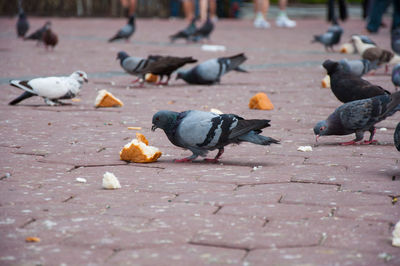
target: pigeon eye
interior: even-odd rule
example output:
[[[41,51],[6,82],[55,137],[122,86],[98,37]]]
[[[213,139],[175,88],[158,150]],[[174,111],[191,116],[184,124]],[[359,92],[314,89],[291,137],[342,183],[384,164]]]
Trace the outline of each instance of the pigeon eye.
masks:
[[[322,131],[326,128],[322,127],[321,126],[320,131]]]
[[[155,120],[158,121],[159,121],[159,117],[156,117]]]
[[[84,75],[81,73],[79,73],[79,76],[82,77]]]

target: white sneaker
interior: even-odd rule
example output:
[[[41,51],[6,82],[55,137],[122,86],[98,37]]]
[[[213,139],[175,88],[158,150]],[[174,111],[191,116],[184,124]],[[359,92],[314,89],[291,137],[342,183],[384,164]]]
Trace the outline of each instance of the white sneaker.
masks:
[[[257,28],[265,29],[270,28],[270,23],[263,18],[261,17],[257,17],[254,21],[254,27]]]
[[[296,26],[296,22],[292,20],[291,20],[286,16],[288,15],[281,15],[276,18],[276,25],[279,27],[283,27],[292,28]]]

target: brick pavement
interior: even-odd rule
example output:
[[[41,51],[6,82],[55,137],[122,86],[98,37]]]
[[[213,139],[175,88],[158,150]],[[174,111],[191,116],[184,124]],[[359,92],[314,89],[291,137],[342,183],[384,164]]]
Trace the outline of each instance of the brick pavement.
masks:
[[[400,195],[399,154],[393,146],[393,132],[400,115],[399,113],[377,125],[388,129],[376,133],[379,145],[341,147],[336,142],[350,140],[353,136],[320,138],[320,144],[315,146],[312,128],[316,122],[327,117],[339,104],[329,90],[319,88],[324,72],[320,66],[324,59],[341,59],[343,55],[325,52],[321,45],[310,43],[311,35],[324,32],[329,25],[316,19],[298,19],[298,27],[293,30],[274,28],[265,31],[253,29],[251,21],[219,21],[212,37],[212,43],[227,46],[225,53],[201,52],[200,45],[168,44],[168,35],[184,26],[184,22],[153,19],[138,19],[138,30],[129,44],[124,42],[109,44],[105,42],[125,20],[118,19],[52,19],[55,31],[59,34],[60,43],[52,53],[32,43],[15,39],[14,19],[0,18],[0,42],[1,74],[0,165],[2,177],[8,172],[11,177],[0,180],[0,265],[103,265],[171,265],[234,264],[253,265],[400,265],[400,250],[391,246],[391,232],[400,215],[398,203],[392,205],[392,199]],[[264,134],[281,140],[282,144],[264,147],[245,143],[227,148],[220,164],[208,164],[201,161],[189,164],[176,164],[171,161],[191,153],[172,146],[162,131],[150,132],[152,114],[161,109],[181,110],[192,109],[208,110],[212,107],[251,118],[265,118],[273,120]],[[222,84],[210,86],[189,86],[174,79],[169,87],[126,88],[132,77],[123,73],[114,57],[120,49],[137,56],[152,54],[190,55],[202,61],[213,57],[243,52],[249,57],[245,64],[250,74],[231,73],[222,78]],[[84,85],[79,102],[73,102],[71,106],[47,107],[40,98],[32,98],[15,107],[6,104],[21,92],[7,84],[9,79],[69,74],[78,69],[86,71],[91,82]],[[136,133],[127,126],[140,126],[151,144],[161,148],[163,155],[158,162],[151,164],[127,164],[119,160],[119,151]],[[92,104],[99,89],[107,89],[125,102],[124,107],[117,109],[95,109]],[[266,91],[276,108],[272,111],[254,111],[247,108],[248,99],[258,91]],[[120,180],[123,189],[110,191],[100,189],[104,171],[113,172]],[[357,18],[346,23],[342,42],[361,30],[363,25]],[[381,72],[366,79],[393,91],[389,76]],[[384,48],[390,48],[388,29],[371,37]],[[40,27],[46,18],[30,18],[31,28]],[[299,145],[313,145],[313,152],[304,153],[296,150]],[[37,243],[25,243],[25,237],[37,236],[42,240]],[[82,176],[89,181],[84,185],[74,180]]]

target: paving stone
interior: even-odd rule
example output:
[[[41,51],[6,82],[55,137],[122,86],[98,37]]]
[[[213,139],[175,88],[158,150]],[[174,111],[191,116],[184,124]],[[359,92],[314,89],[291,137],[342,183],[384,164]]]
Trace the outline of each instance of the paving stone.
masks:
[[[273,27],[266,31],[254,29],[251,20],[219,20],[212,36],[212,44],[226,45],[227,51],[213,53],[202,51],[201,44],[168,43],[168,35],[187,24],[184,20],[137,19],[138,30],[130,42],[107,43],[107,39],[124,23],[126,19],[84,18],[51,18],[54,31],[59,34],[60,43],[52,53],[15,37],[15,18],[0,18],[0,52],[2,61],[0,75],[0,140],[0,250],[0,265],[98,265],[121,264],[147,265],[230,264],[255,265],[399,265],[398,249],[391,246],[391,232],[400,215],[398,203],[392,204],[392,198],[399,195],[400,187],[399,153],[393,146],[393,132],[400,116],[396,114],[377,125],[379,145],[360,145],[345,147],[337,144],[355,136],[332,136],[321,138],[317,144],[312,129],[316,122],[325,118],[340,105],[329,89],[320,89],[320,83],[325,73],[320,64],[326,59],[339,60],[345,56],[338,53],[326,53],[320,44],[310,44],[311,36],[326,31],[327,24],[318,19],[299,19],[295,31]],[[211,107],[252,119],[271,119],[271,127],[265,129],[263,134],[279,139],[281,144],[267,147],[244,143],[227,147],[219,164],[212,164],[199,160],[190,164],[174,164],[173,159],[187,156],[191,153],[172,145],[161,130],[150,132],[152,115],[162,109],[178,111],[193,109],[209,111]],[[139,57],[146,57],[150,54],[193,56],[201,62],[211,58],[245,52],[248,59],[244,64],[250,73],[229,73],[222,78],[221,83],[210,86],[188,85],[172,78],[169,87],[146,84],[144,88],[134,88],[130,82],[135,78],[123,72],[114,56],[122,50]],[[78,69],[87,71],[90,82],[84,85],[78,102],[65,101],[72,105],[49,107],[38,97],[33,97],[16,106],[6,104],[22,92],[8,85],[9,79],[28,79],[40,76],[67,75]],[[119,160],[119,150],[135,137],[136,131],[144,134],[151,144],[163,151],[163,156],[153,164],[129,164]],[[122,108],[94,108],[94,101],[100,89],[106,89],[125,102]],[[270,111],[250,110],[247,101],[258,92],[266,92],[276,108]],[[113,172],[121,182],[122,189],[108,191],[101,188],[102,176],[106,171]],[[362,29],[365,23],[356,17],[344,23],[343,42]],[[394,92],[390,77],[379,68],[377,75],[368,75],[363,78]],[[390,49],[390,33],[388,27],[372,37],[382,48]],[[49,17],[29,17],[32,29],[41,26]],[[27,236],[37,236],[42,240],[37,243],[25,243]],[[311,145],[313,152],[299,152],[297,147]],[[140,131],[128,130],[130,126],[143,127]],[[87,183],[76,182],[77,177],[85,178]],[[345,55],[349,59],[358,59],[359,55]],[[215,150],[207,156],[215,156]]]

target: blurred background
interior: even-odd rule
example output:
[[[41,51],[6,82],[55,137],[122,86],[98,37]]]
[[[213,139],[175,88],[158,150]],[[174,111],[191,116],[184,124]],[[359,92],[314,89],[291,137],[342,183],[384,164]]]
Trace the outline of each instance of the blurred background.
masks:
[[[95,17],[120,17],[124,16],[124,11],[119,0],[31,0],[29,1],[23,1],[22,5],[25,11],[32,16],[62,16],[67,17],[72,16]],[[136,12],[139,17],[159,17],[163,18],[176,17],[183,17],[180,0],[138,0],[137,10]],[[253,0],[217,0],[217,16],[223,18],[241,18],[253,13]],[[0,0],[0,16],[15,16],[18,12],[18,1]],[[304,8],[321,6],[321,8],[326,6],[326,0],[288,0],[288,5]],[[350,4],[360,4],[364,0],[346,0]],[[271,5],[276,5],[279,0],[271,0]]]

